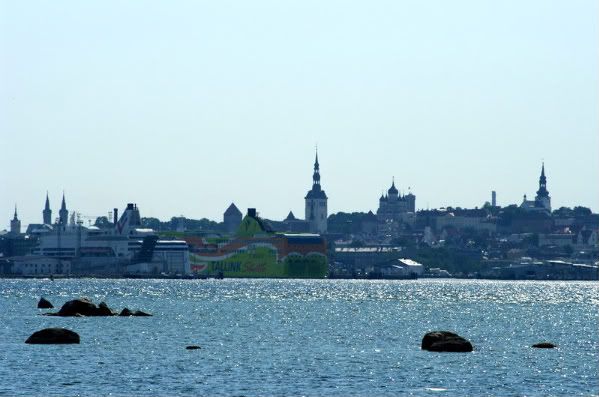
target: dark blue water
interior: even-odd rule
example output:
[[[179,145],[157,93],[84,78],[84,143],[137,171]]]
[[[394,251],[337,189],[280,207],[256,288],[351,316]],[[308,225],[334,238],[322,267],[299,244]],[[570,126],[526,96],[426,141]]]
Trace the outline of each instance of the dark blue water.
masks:
[[[500,396],[599,395],[599,284],[595,282],[514,282],[438,280],[394,281],[308,280],[59,280],[0,280],[0,395],[109,395],[113,396],[144,395],[194,396],[199,395],[295,395],[316,396],[331,395]],[[97,302],[104,300],[114,309],[137,308],[154,313],[153,317],[64,318],[40,316],[35,304],[42,295],[58,306],[72,298],[86,296]],[[420,351],[421,338],[428,330],[453,330],[473,341],[474,353],[435,353]],[[28,345],[23,342],[35,330],[50,326],[71,328],[81,335],[81,345]],[[556,350],[531,349],[531,344],[547,340],[560,345]],[[185,350],[190,343],[202,346],[202,350]]]

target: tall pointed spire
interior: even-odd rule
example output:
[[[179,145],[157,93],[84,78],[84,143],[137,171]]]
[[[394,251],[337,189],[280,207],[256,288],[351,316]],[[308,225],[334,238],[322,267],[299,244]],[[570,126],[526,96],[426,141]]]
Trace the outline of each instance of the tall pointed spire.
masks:
[[[313,187],[317,187],[316,186],[320,187],[320,176],[319,171],[318,152],[316,147],[315,161],[314,165],[313,182]]]
[[[59,223],[63,225],[67,225],[68,223],[68,211],[66,207],[66,203],[64,191],[63,190],[63,195],[62,200],[61,207],[59,211]]]
[[[43,211],[42,210],[43,218],[43,223],[47,225],[53,224],[52,223],[52,212],[50,208],[49,198],[48,191],[46,195],[45,207]]]
[[[11,234],[16,235],[20,234],[21,227],[21,223],[17,215],[17,206],[15,203],[15,208],[14,217],[11,221],[10,224]]]

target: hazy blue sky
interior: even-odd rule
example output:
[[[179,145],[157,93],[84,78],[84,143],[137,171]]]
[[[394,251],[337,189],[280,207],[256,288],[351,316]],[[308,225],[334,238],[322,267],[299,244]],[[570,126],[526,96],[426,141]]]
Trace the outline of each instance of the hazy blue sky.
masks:
[[[524,193],[533,197],[544,158],[553,207],[583,205],[599,211],[599,4],[596,0],[530,1],[399,1],[105,1],[0,1],[0,133],[3,165],[0,180],[0,228],[7,228],[16,201],[23,223],[39,222],[47,189],[56,217],[62,190],[66,190],[68,207],[88,216],[104,215],[115,206],[122,209],[126,202],[137,202],[143,215],[166,219],[176,215],[217,219],[233,200],[242,211],[251,206],[271,219],[283,218],[290,209],[303,218],[304,196],[311,185],[314,145],[318,143],[323,187],[329,196],[329,212],[376,210],[381,190],[389,187],[393,175],[401,192],[411,187],[418,208],[447,206],[480,207],[495,188],[500,206],[520,202]]]

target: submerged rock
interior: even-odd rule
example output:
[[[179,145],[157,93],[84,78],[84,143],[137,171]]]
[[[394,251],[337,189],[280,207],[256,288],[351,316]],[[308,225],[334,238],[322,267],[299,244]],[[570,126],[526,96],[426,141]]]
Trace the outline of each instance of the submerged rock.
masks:
[[[47,309],[54,308],[54,307],[51,302],[46,299],[42,297],[41,297],[39,301],[38,300],[37,308],[42,309]]]
[[[131,310],[127,308],[124,308],[119,315],[120,316],[152,316],[151,314],[138,310]]]
[[[34,333],[24,342],[30,344],[80,344],[80,339],[79,335],[75,332],[67,329],[61,328],[48,328],[41,330]]]
[[[532,348],[539,348],[548,349],[555,348],[558,346],[549,342],[542,342],[540,343],[539,343],[532,345]]]
[[[428,333],[422,338],[421,349],[430,351],[441,352],[472,352],[473,348],[472,343],[455,333],[445,331],[434,331]]]

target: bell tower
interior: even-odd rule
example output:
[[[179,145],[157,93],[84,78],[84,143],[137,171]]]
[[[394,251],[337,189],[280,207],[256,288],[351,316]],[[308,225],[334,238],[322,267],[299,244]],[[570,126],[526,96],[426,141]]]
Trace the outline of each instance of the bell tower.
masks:
[[[316,151],[313,176],[313,183],[312,188],[305,197],[305,218],[309,225],[310,232],[323,234],[327,232],[327,202],[328,198],[322,189],[320,183],[320,176],[318,156],[318,152]]]

